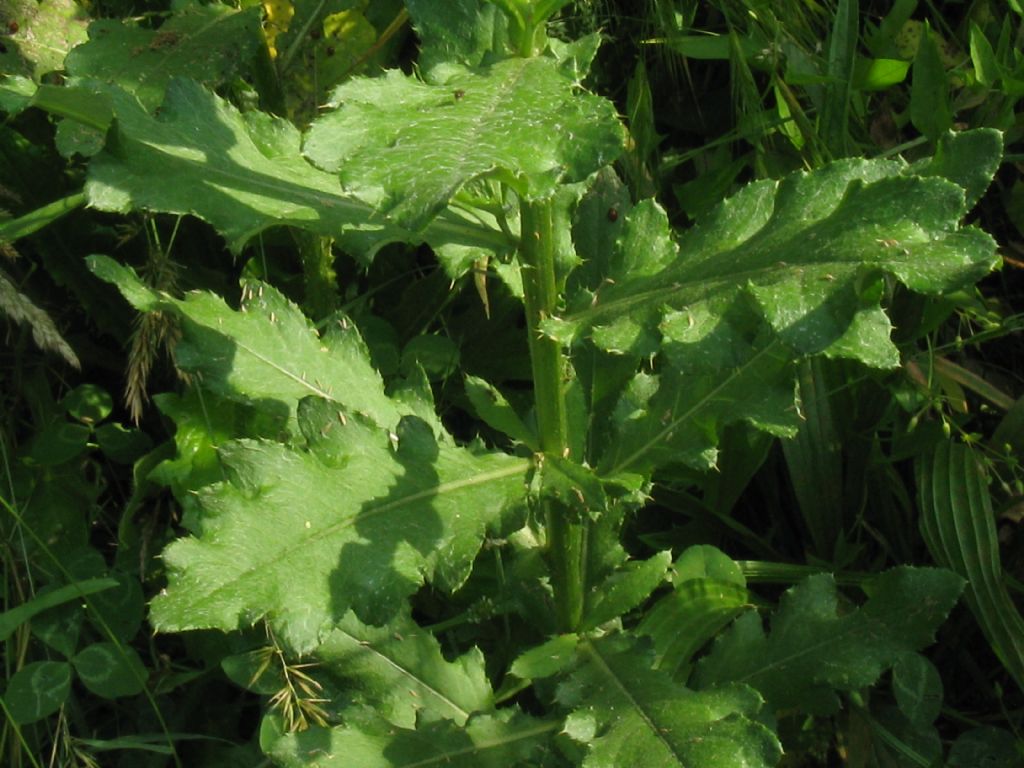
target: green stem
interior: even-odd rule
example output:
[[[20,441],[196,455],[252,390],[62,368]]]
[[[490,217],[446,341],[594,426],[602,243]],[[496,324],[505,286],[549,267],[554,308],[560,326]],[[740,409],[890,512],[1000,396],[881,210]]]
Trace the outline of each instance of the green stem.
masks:
[[[529,345],[534,385],[536,415],[541,451],[547,455],[567,457],[569,452],[568,425],[564,387],[566,368],[559,343],[540,332],[540,324],[556,310],[558,298],[555,264],[556,243],[553,206],[549,200],[522,203],[520,252]],[[582,619],[585,588],[585,544],[587,536],[586,515],[550,499],[542,499],[547,531],[547,551],[551,569],[558,621],[563,632],[573,631]]]

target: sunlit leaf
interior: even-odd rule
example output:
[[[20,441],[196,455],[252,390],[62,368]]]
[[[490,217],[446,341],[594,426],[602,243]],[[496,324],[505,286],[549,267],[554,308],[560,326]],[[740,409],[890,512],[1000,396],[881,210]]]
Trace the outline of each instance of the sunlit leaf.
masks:
[[[652,768],[701,768],[706,765],[727,768],[773,767],[781,756],[781,748],[772,731],[754,720],[762,703],[759,694],[745,685],[727,685],[703,691],[692,691],[673,682],[668,675],[650,669],[647,656],[623,636],[582,643],[578,670],[559,689],[559,701],[573,709],[564,729],[574,739],[589,745],[583,768],[615,768],[619,766],[648,766]]]

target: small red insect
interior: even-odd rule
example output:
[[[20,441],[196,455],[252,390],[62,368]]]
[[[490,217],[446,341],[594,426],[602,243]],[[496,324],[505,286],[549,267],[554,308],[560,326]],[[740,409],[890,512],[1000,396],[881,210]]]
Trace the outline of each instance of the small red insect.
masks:
[[[619,217],[619,213],[617,208],[611,206],[607,213],[607,217],[610,222],[616,222]]]
[[[18,32],[20,27],[17,21],[11,20],[7,25],[8,32],[11,34],[14,34]]]

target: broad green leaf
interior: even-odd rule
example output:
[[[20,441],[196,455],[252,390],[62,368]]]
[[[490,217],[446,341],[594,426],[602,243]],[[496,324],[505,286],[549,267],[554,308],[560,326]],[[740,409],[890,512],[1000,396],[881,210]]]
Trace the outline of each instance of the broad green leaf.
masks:
[[[403,600],[428,580],[447,592],[463,584],[486,534],[505,535],[519,517],[528,462],[501,454],[478,454],[437,441],[430,427],[421,419],[406,416],[393,433],[324,399],[308,398],[300,402],[298,422],[309,448],[300,452],[274,442],[241,440],[221,447],[221,458],[232,481],[205,488],[199,495],[203,522],[201,537],[181,539],[166,548],[164,558],[169,570],[169,590],[153,601],[151,618],[161,632],[205,627],[229,630],[267,616],[291,645],[300,652],[316,645],[321,632],[352,608],[362,621],[379,624],[395,616]]]
[[[40,594],[26,602],[0,614],[0,642],[6,641],[17,628],[40,613],[54,607],[115,586],[119,583],[112,578],[93,578],[65,585]]]
[[[341,679],[346,688],[363,702],[372,705],[376,713],[402,728],[414,728],[420,712],[432,719],[445,718],[463,726],[472,713],[493,708],[491,690],[485,674],[483,655],[475,648],[450,663],[443,658],[438,640],[407,618],[401,618],[383,627],[373,627],[362,623],[350,613],[326,637],[316,651],[316,657],[324,670]]]
[[[622,635],[583,643],[580,647],[580,664],[570,679],[559,688],[559,701],[573,709],[563,729],[572,738],[590,746],[583,768],[616,768],[620,766],[644,766],[648,768],[753,768],[775,766],[783,752],[773,732],[754,720],[763,702],[757,692],[746,686],[733,684],[702,691],[693,691],[674,683],[668,675],[652,670],[644,653]]]
[[[973,208],[989,186],[1001,161],[1003,146],[1002,134],[994,129],[976,129],[963,132],[949,132],[938,138],[934,157],[911,166],[911,172],[921,176],[941,176],[963,187],[966,193],[966,211]]]
[[[124,212],[135,209],[194,215],[212,224],[237,251],[254,235],[272,226],[291,225],[348,242],[360,256],[391,240],[409,241],[414,236],[389,224],[365,204],[344,193],[334,175],[317,170],[301,157],[299,132],[288,122],[261,112],[243,113],[192,81],[172,79],[157,115],[148,113],[134,97],[119,89],[107,88],[117,121],[107,148],[91,160],[86,188],[91,206],[102,210]],[[475,221],[471,223],[456,214],[445,214],[420,237],[503,251],[508,248],[507,237]]]
[[[793,708],[812,714],[833,714],[840,705],[834,691],[847,691],[871,685],[906,652],[917,651],[934,640],[934,632],[957,601],[964,582],[952,572],[937,569],[902,567],[885,572],[864,584],[870,598],[860,607],[841,611],[833,578],[829,575],[813,575],[784,594],[767,635],[756,612],[743,615],[715,643],[710,654],[697,664],[695,682],[700,688],[732,681],[750,684],[763,695],[770,712]]]
[[[644,333],[661,332],[665,346],[676,345],[674,359],[691,369],[723,369],[736,362],[732,343],[750,332],[751,319],[744,305],[752,301],[774,332],[800,354],[829,353],[838,342],[840,355],[860,359],[868,365],[895,365],[897,357],[878,309],[880,277],[891,274],[919,293],[937,293],[960,288],[982,276],[996,264],[993,240],[982,232],[958,227],[965,210],[963,190],[942,178],[904,176],[904,165],[888,161],[846,160],[807,174],[751,184],[721,205],[674,245],[665,215],[653,206],[637,206],[647,222],[641,227],[627,227],[607,274],[592,277],[587,288],[571,299],[568,313],[545,326],[551,335],[568,342],[582,334],[629,319]]]
[[[7,710],[14,721],[23,725],[37,721],[54,713],[63,705],[70,691],[71,677],[71,667],[67,662],[47,661],[29,663],[10,676],[3,698]]]
[[[567,344],[588,337],[597,347],[626,358],[650,356],[661,350],[665,364],[660,375],[641,374],[621,393],[608,431],[597,463],[601,471],[630,468],[637,471],[675,461],[708,467],[721,429],[730,422],[745,420],[775,435],[792,434],[797,427],[793,359],[817,353],[855,359],[874,367],[893,367],[900,359],[890,337],[891,324],[880,306],[888,277],[895,277],[917,292],[939,293],[959,288],[983,276],[996,262],[993,240],[979,230],[958,228],[965,210],[962,188],[942,178],[910,176],[898,162],[849,160],[806,174],[752,184],[720,206],[676,245],[664,213],[653,203],[643,203],[627,214],[616,248],[603,271],[585,264],[569,282],[576,288],[563,315],[544,322],[544,331]]]
[[[452,75],[443,85],[430,85],[393,70],[381,78],[356,78],[336,89],[331,101],[336,109],[317,120],[310,130],[303,149],[306,156],[324,170],[338,172],[345,189],[415,232],[424,228],[470,180],[495,173],[526,198],[539,199],[553,195],[560,183],[580,181],[616,158],[623,146],[623,131],[611,102],[579,91],[579,85],[561,74],[553,58],[507,59],[481,71],[463,71]]]
[[[101,697],[111,699],[136,695],[144,689],[147,676],[147,671],[136,651],[132,647],[123,645],[119,646],[111,642],[99,642],[88,646],[75,655],[71,661],[80,680],[92,692]]]
[[[210,293],[191,292],[183,301],[160,294],[143,284],[131,270],[104,256],[93,256],[88,263],[98,276],[117,285],[131,304],[141,311],[170,311],[182,318],[182,338],[174,351],[178,366],[201,377],[202,387],[219,396],[247,403],[261,403],[264,409],[272,407],[270,400],[293,415],[301,397],[318,396],[344,405],[349,409],[366,415],[382,426],[395,426],[401,412],[384,394],[383,382],[369,361],[369,355],[354,325],[343,318],[333,330],[321,336],[297,307],[273,287],[258,282],[244,285],[241,311],[232,310],[220,297]]]
[[[922,727],[933,723],[940,714],[943,700],[943,687],[940,675],[934,664],[921,654],[908,653],[898,659],[892,670],[892,691],[901,712],[912,723]]]
[[[613,475],[623,471],[642,472],[663,464],[683,463],[702,468],[714,467],[717,455],[715,447],[722,428],[732,422],[745,421],[776,436],[791,436],[799,425],[792,380],[792,352],[777,340],[758,346],[749,346],[749,358],[735,367],[720,373],[685,376],[671,369],[660,375],[637,374],[621,397],[612,416],[614,431],[601,455],[598,467],[599,473]]]
[[[560,724],[537,720],[510,710],[504,710],[500,713],[474,716],[465,726],[457,726],[447,721],[424,724],[416,729],[397,728],[392,724],[369,715],[354,715],[346,720],[346,724],[330,729],[315,727],[299,733],[285,734],[277,721],[269,718],[264,720],[260,735],[261,747],[280,765],[286,768],[435,768],[534,768]]]
[[[986,481],[972,449],[964,445],[943,441],[937,444],[931,457],[921,456],[917,468],[921,533],[929,551],[939,564],[949,568],[967,579],[966,601],[997,656],[1020,687],[1024,688],[1024,619],[1007,589],[1000,554],[1000,547],[991,500]]]
[[[189,3],[179,7],[157,30],[137,26],[130,20],[100,19],[90,25],[88,42],[74,49],[65,62],[69,75],[115,83],[135,95],[148,110],[161,104],[167,86],[174,77],[184,77],[215,87],[246,73],[264,42],[260,33],[260,14],[257,6],[240,10],[216,3],[205,5]]]
[[[580,626],[581,630],[593,629],[624,614],[640,605],[656,589],[665,581],[667,571],[671,563],[671,553],[666,551],[658,554],[644,561],[630,561],[608,576],[588,599],[586,612]]]
[[[3,52],[0,56],[0,72],[30,75],[38,82],[45,74],[63,69],[65,58],[70,50],[86,39],[87,15],[80,5],[73,0],[9,0],[4,3],[3,16],[5,24],[15,23],[13,31],[8,26],[3,37]]]
[[[481,65],[490,52],[503,50],[507,43],[507,27],[506,18],[496,7],[481,0],[453,0],[440,4],[432,0],[407,0],[406,5],[421,43],[421,48],[418,63],[429,80],[433,69],[437,66],[454,62],[471,68]]]

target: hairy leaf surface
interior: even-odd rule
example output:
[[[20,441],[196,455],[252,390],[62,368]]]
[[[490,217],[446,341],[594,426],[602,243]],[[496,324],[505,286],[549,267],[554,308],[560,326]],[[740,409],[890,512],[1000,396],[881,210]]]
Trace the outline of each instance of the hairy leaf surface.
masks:
[[[834,691],[849,691],[873,684],[904,653],[918,650],[934,641],[934,632],[955,604],[963,587],[963,580],[947,570],[903,567],[885,572],[864,585],[870,597],[861,607],[841,612],[833,578],[825,574],[813,576],[785,592],[767,635],[763,630],[760,616],[753,612],[742,616],[715,642],[711,654],[698,663],[694,680],[701,687],[732,681],[745,683],[759,690],[771,711],[794,708],[812,714],[833,714],[840,705]]]
[[[581,664],[570,680],[558,689],[561,702],[573,708],[564,729],[572,737],[591,746],[583,768],[616,768],[620,766],[648,766],[652,768],[701,768],[708,765],[724,768],[756,768],[776,765],[782,750],[772,731],[753,720],[763,702],[757,692],[744,685],[733,684],[696,692],[675,684],[668,675],[650,669],[646,655],[624,637],[620,636],[580,644]]]
[[[275,720],[265,719],[261,734],[261,745],[284,768],[347,768],[358,765],[362,768],[513,768],[536,766],[551,737],[561,724],[536,720],[511,710],[505,710],[501,713],[476,716],[461,728],[445,721],[425,724],[414,730],[397,728],[388,722],[367,715],[349,717],[346,724],[332,729],[312,728],[300,733],[285,734]]]
[[[901,175],[904,165],[888,161],[848,160],[805,174],[752,184],[728,200],[675,246],[664,214],[652,202],[639,205],[629,216],[643,222],[628,226],[605,274],[591,274],[588,289],[571,299],[568,314],[548,324],[550,333],[566,340],[591,331],[600,345],[612,350],[626,331],[616,323],[635,322],[634,344],[643,339],[641,332],[659,337],[677,363],[691,369],[720,369],[734,363],[735,342],[749,334],[750,306],[799,354],[827,353],[861,360],[867,365],[892,367],[897,360],[879,304],[881,276],[893,276],[917,292],[936,293],[956,289],[980,278],[996,264],[994,241],[980,230],[958,227],[965,210],[963,189],[943,178]],[[602,344],[600,330],[613,340]]]
[[[376,712],[402,728],[415,728],[418,713],[425,713],[433,719],[441,717],[463,726],[471,714],[492,708],[491,690],[485,674],[483,654],[475,648],[452,662],[444,660],[438,640],[407,617],[402,617],[383,627],[370,627],[348,613],[315,652],[325,670],[343,679],[362,701],[372,704]]]
[[[121,20],[101,19],[90,25],[88,42],[74,49],[65,64],[70,75],[114,82],[135,94],[148,110],[158,106],[163,98],[165,89],[173,77],[185,77],[213,86],[219,85],[244,72],[264,43],[260,35],[260,16],[258,8],[252,6],[241,10],[215,3],[208,5],[188,4],[172,14],[158,30],[148,29]]]
[[[336,89],[331,102],[337,109],[314,122],[303,148],[306,155],[321,168],[339,173],[344,188],[415,232],[422,229],[467,182],[487,174],[497,174],[525,197],[540,198],[553,194],[559,183],[580,181],[616,158],[623,146],[623,131],[610,101],[578,91],[579,85],[562,74],[553,58],[537,57],[502,61],[480,71],[459,71],[441,85],[430,85],[393,70],[381,78],[356,78]]]
[[[343,192],[336,177],[312,166],[299,154],[300,133],[288,122],[261,112],[242,113],[193,81],[172,80],[158,114],[150,115],[133,96],[120,89],[108,89],[117,120],[106,149],[91,160],[86,187],[90,205],[102,210],[121,212],[137,209],[169,213],[192,214],[212,224],[237,251],[254,235],[272,226],[291,225],[325,236],[341,238],[360,256],[392,240],[454,243],[501,251],[508,247],[508,238],[485,225],[450,213],[441,217],[426,232],[416,236],[391,224],[366,204]]]
[[[205,627],[229,630],[267,616],[298,651],[316,645],[321,632],[351,609],[364,621],[381,624],[396,614],[404,600],[426,580],[449,592],[464,582],[485,534],[502,535],[515,523],[522,498],[528,461],[499,454],[478,454],[438,442],[428,424],[415,417],[405,417],[394,433],[324,400],[309,397],[299,404],[299,425],[310,449],[301,452],[269,441],[241,440],[221,447],[221,457],[231,480],[200,491],[202,530],[200,537],[176,540],[165,551],[170,587],[152,603],[152,622],[161,632]]]
[[[370,356],[354,325],[343,320],[322,337],[297,307],[272,286],[260,283],[245,284],[241,310],[233,310],[218,296],[205,292],[192,292],[181,301],[150,289],[129,269],[104,256],[92,256],[89,263],[96,275],[117,285],[132,305],[141,311],[170,311],[182,319],[182,337],[175,350],[176,361],[183,370],[198,375],[204,388],[220,396],[248,403],[260,403],[266,411],[285,409],[293,418],[299,399],[308,396],[323,397],[369,417],[382,427],[394,427],[402,410],[384,394],[383,380],[370,363]]]

